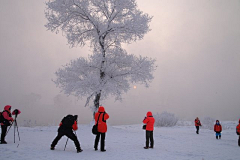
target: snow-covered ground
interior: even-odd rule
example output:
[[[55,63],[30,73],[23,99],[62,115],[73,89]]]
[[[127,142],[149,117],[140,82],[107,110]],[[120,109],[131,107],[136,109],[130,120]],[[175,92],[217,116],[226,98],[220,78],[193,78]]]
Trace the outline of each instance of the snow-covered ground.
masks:
[[[57,133],[57,127],[36,127],[32,128],[24,127],[19,127],[21,141],[19,143],[17,133],[16,136],[16,143],[13,142],[13,127],[10,131],[6,139],[9,144],[0,144],[0,159],[5,160],[9,159],[14,160],[59,160],[63,159],[67,160],[92,159],[124,159],[126,160],[141,159],[176,160],[236,160],[240,158],[240,148],[237,144],[238,137],[235,132],[236,122],[229,122],[224,124],[228,126],[229,129],[222,131],[222,140],[216,140],[214,132],[211,130],[200,128],[200,135],[195,134],[195,126],[180,126],[155,128],[154,132],[155,148],[147,150],[143,149],[145,142],[145,131],[141,130],[142,125],[109,126],[106,139],[106,152],[94,151],[93,146],[95,136],[91,132],[92,125],[79,125],[79,130],[76,132],[83,151],[82,153],[77,153],[73,142],[69,140],[65,151],[63,152],[66,141],[66,137],[63,137],[59,142],[54,151],[50,150],[50,145]]]

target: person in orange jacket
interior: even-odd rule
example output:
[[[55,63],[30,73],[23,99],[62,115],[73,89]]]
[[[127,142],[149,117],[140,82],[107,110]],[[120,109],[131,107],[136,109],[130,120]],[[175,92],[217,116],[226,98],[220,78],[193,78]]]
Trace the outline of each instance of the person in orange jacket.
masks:
[[[77,124],[77,117],[79,116],[75,115],[76,116],[70,115],[66,115],[68,116],[64,117],[59,125],[60,127],[58,129],[58,134],[57,136],[53,141],[51,145],[51,150],[54,150],[56,145],[61,138],[61,137],[65,135],[66,136],[73,141],[74,141],[77,151],[77,153],[78,153],[83,151],[80,146],[80,144],[78,140],[76,135],[73,133],[73,129],[75,131],[78,129]]]
[[[153,133],[155,120],[153,116],[152,117],[152,112],[148,111],[150,112],[147,112],[147,117],[144,118],[143,123],[146,124],[146,147],[145,145],[144,149],[153,148],[154,146],[154,144]],[[149,139],[150,141],[150,148],[149,145]]]
[[[220,120],[216,120],[216,124],[214,126],[214,130],[216,133],[216,139],[219,139],[217,138],[221,139],[222,126],[221,125],[219,121]]]
[[[196,133],[199,134],[199,126],[201,126],[201,123],[198,117],[195,119],[195,121]]]
[[[4,111],[0,114],[2,114],[3,121],[1,123],[1,131],[2,129],[1,134],[1,144],[7,144],[7,142],[5,140],[6,133],[7,131],[7,127],[11,125],[10,122],[13,122],[14,120],[12,117],[11,110],[11,106],[9,105],[7,105],[4,107]]]
[[[95,124],[99,123],[98,124],[98,132],[95,139],[94,148],[96,152],[98,149],[98,145],[100,137],[101,135],[101,151],[103,152],[107,151],[105,149],[105,140],[107,129],[107,127],[106,120],[109,119],[109,115],[105,112],[105,110],[103,106],[100,106],[97,113],[95,115]]]
[[[239,118],[239,123],[236,127],[236,132],[238,136],[239,134],[238,145],[240,148],[240,120]]]

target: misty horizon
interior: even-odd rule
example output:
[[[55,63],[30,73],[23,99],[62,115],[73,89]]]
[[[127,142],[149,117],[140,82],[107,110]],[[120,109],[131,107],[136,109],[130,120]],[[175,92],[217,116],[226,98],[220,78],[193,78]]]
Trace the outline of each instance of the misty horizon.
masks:
[[[108,123],[113,125],[128,124],[137,124],[141,123],[147,112],[151,110],[154,114],[166,111],[175,114],[179,119],[192,121],[196,118],[212,117],[221,121],[228,120],[238,120],[240,116],[240,21],[240,1],[236,0],[231,1],[215,0],[194,1],[188,0],[179,1],[155,0],[151,1],[137,0],[138,8],[153,17],[150,26],[151,31],[145,35],[143,39],[131,44],[124,44],[124,48],[131,54],[146,56],[156,59],[157,70],[153,73],[154,78],[148,89],[139,84],[134,84],[129,92],[123,95],[123,102],[115,101],[112,97],[101,102],[110,116]],[[24,0],[15,2],[9,1],[1,1],[0,10],[1,24],[0,37],[0,111],[7,105],[11,105],[13,109],[18,109],[23,111],[18,118],[21,123],[30,120],[38,125],[57,125],[66,114],[78,114],[80,124],[90,124],[92,120],[92,111],[89,106],[84,107],[87,97],[78,100],[76,97],[64,95],[61,91],[53,82],[57,70],[71,61],[79,57],[86,57],[92,54],[90,46],[70,48],[64,35],[50,32],[44,26],[47,21],[44,14],[45,4],[41,2]]]

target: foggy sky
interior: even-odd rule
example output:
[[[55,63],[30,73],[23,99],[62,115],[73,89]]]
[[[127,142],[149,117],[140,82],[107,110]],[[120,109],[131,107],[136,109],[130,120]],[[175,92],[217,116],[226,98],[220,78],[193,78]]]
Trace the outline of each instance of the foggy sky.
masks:
[[[109,124],[125,124],[140,123],[148,110],[154,113],[166,111],[176,114],[180,119],[191,120],[198,116],[202,118],[206,116],[222,120],[235,120],[240,118],[240,6],[240,0],[203,0],[199,1],[185,0],[137,0],[140,10],[154,17],[149,25],[152,30],[141,41],[123,46],[129,53],[156,58],[157,69],[154,73],[155,78],[148,88],[136,84],[137,88],[129,91],[124,97],[123,102],[116,102],[111,98],[102,102],[110,116]],[[87,124],[91,122],[91,109],[84,107],[86,99],[78,100],[74,97],[65,97],[52,81],[55,77],[54,72],[59,68],[72,60],[82,56],[86,57],[91,51],[88,46],[74,48],[70,48],[65,37],[61,34],[56,34],[49,31],[43,26],[47,21],[44,15],[45,4],[40,1],[10,1],[0,0],[0,111],[7,104],[20,109],[23,114],[18,118],[22,121],[27,120],[35,120],[40,124],[51,124],[58,123],[64,115],[70,113],[79,115],[79,122]]]

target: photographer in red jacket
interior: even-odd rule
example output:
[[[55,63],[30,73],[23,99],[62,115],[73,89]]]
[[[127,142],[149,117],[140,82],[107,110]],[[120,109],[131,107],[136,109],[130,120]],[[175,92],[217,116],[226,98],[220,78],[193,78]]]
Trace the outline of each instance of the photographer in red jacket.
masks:
[[[144,118],[143,123],[146,124],[146,147],[145,145],[144,149],[153,148],[154,146],[154,144],[153,133],[155,120],[153,116],[152,117],[152,112],[148,111],[150,112],[147,112],[147,117]],[[150,141],[150,148],[149,145],[149,139]]]
[[[1,130],[2,130],[1,133],[1,144],[7,144],[7,142],[5,140],[6,133],[7,131],[7,127],[11,125],[10,121],[11,122],[15,121],[14,120],[12,117],[11,112],[11,107],[10,105],[6,105],[4,108],[4,112],[3,110],[2,115]]]
[[[239,134],[238,145],[240,148],[240,120],[239,118],[239,123],[236,128],[236,132],[238,136]]]
[[[98,149],[98,145],[100,137],[101,135],[101,151],[103,152],[107,151],[105,149],[105,138],[107,130],[107,127],[106,120],[109,119],[109,115],[105,112],[105,110],[103,106],[100,106],[97,113],[95,115],[95,124],[99,123],[98,124],[98,132],[95,139],[95,142],[94,147],[96,152]]]
[[[198,117],[195,119],[195,121],[196,133],[199,134],[199,126],[201,126],[201,123]]]

